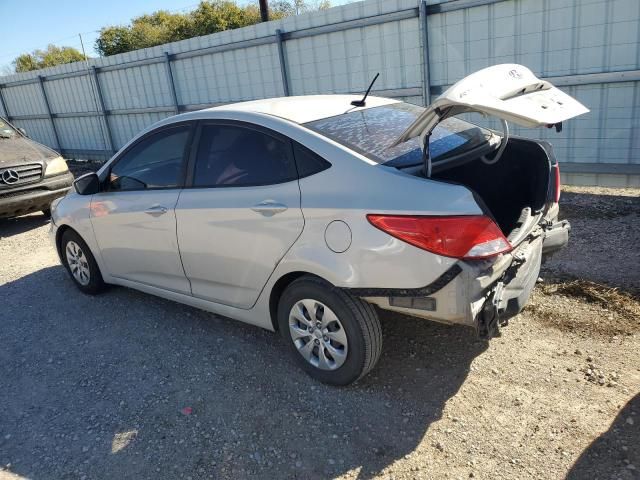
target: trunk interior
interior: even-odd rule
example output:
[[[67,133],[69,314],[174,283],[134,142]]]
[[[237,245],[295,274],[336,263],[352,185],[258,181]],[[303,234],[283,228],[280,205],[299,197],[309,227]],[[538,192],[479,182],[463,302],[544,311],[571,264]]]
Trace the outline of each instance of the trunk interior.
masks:
[[[494,164],[487,164],[478,157],[469,159],[454,166],[441,165],[440,169],[436,162],[432,175],[433,179],[462,184],[474,191],[488,209],[507,238],[518,226],[528,207],[533,215],[542,210],[546,204],[549,188],[551,164],[548,151],[541,143],[511,136],[500,160]]]

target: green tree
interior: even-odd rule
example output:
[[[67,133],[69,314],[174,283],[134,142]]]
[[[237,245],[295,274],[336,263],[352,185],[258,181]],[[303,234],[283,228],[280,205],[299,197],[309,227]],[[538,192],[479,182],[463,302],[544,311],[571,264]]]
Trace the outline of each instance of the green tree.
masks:
[[[103,56],[107,56],[194,37],[255,24],[260,22],[260,14],[257,2],[241,7],[234,0],[202,0],[195,9],[187,13],[172,13],[162,10],[134,18],[128,26],[109,26],[102,29],[95,44],[96,51]],[[298,13],[331,7],[329,0],[292,0],[277,0],[270,3],[270,18],[274,20]]]
[[[288,2],[287,0],[278,3],[285,3],[290,4],[294,14],[302,14],[314,11],[322,10],[330,8],[331,4],[330,0],[292,0],[292,2]]]
[[[85,56],[73,47],[58,47],[51,44],[44,50],[36,50],[30,53],[23,54],[17,57],[13,62],[16,72],[21,72],[30,71],[53,66],[85,60]]]

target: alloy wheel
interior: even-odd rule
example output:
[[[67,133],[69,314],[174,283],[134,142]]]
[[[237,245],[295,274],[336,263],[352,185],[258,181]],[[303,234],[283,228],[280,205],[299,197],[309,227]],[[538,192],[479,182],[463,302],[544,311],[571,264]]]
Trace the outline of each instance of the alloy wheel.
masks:
[[[66,247],[66,257],[69,268],[73,276],[77,282],[84,286],[88,285],[90,281],[90,271],[88,262],[86,257],[80,246],[75,241],[68,241]]]
[[[342,324],[334,312],[323,303],[312,299],[303,299],[294,304],[289,315],[289,327],[291,338],[299,353],[312,365],[322,370],[335,370],[341,367],[347,358],[348,348],[347,336]]]

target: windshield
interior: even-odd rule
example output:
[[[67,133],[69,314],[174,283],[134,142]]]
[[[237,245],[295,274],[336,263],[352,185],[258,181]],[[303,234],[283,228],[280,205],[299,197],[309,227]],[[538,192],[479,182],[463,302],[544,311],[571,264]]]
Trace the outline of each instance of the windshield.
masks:
[[[16,134],[15,130],[2,118],[0,116],[0,138],[13,138]]]
[[[423,162],[419,137],[415,137],[394,147],[389,146],[398,138],[426,108],[402,102],[366,109],[306,123],[305,126],[364,155],[377,163],[395,166],[407,166]],[[485,143],[491,134],[488,130],[456,118],[447,118],[437,125],[431,135],[430,144],[431,159],[435,162],[477,147]]]

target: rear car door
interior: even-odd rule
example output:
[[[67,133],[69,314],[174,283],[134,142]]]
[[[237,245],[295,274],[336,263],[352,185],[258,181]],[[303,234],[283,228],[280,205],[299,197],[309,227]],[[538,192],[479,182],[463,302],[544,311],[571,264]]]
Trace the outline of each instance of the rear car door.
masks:
[[[111,165],[104,183],[104,191],[94,195],[91,205],[91,220],[104,263],[110,274],[115,277],[190,295],[190,286],[183,269],[177,245],[175,206],[186,175],[186,163],[194,125],[190,123],[181,123],[160,128],[147,134],[122,153]]]
[[[226,305],[247,309],[252,307],[276,266],[301,233],[304,223],[301,209],[299,185],[290,140],[266,129],[244,123],[219,121],[215,122],[202,122],[196,135],[198,146],[192,155],[188,185],[181,194],[176,207],[178,238],[183,265],[194,296]]]

